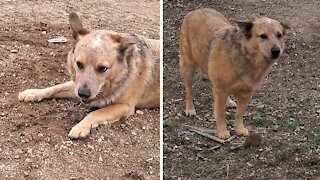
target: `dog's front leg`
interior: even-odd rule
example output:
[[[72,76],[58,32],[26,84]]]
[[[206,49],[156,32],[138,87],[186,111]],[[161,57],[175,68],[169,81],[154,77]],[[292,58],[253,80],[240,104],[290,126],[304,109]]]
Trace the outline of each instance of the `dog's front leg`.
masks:
[[[121,117],[128,116],[134,113],[134,106],[129,105],[125,104],[114,104],[97,110],[92,112],[85,117],[84,119],[71,129],[68,136],[73,139],[82,138],[83,138],[89,135],[91,128],[96,126],[100,124],[111,123],[119,120]]]
[[[248,129],[245,128],[243,122],[243,116],[244,114],[248,103],[251,98],[251,95],[247,95],[243,96],[237,96],[237,107],[235,117],[235,129],[237,134],[239,135],[243,135],[247,136],[249,133]]]
[[[32,101],[40,101],[46,98],[70,98],[75,97],[74,88],[74,83],[73,81],[69,81],[64,83],[50,87],[42,89],[28,89],[24,91],[19,93],[18,97],[19,101],[29,102]]]
[[[214,112],[217,128],[217,133],[218,137],[222,139],[226,139],[230,137],[230,134],[227,128],[225,117],[226,105],[228,96],[224,93],[216,90],[213,91],[214,97]]]

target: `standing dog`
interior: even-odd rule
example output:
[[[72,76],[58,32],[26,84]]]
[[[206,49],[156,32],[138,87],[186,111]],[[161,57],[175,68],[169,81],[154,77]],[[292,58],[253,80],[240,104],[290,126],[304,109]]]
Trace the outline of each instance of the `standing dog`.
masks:
[[[238,135],[248,135],[249,133],[243,124],[243,116],[247,105],[252,95],[261,85],[263,80],[276,60],[278,59],[283,52],[284,46],[283,36],[287,27],[278,21],[268,18],[260,18],[252,21],[242,22],[238,22],[239,27],[232,26],[228,20],[220,13],[212,9],[199,9],[188,13],[185,17],[181,26],[180,41],[180,70],[185,85],[186,101],[186,107],[185,112],[187,116],[195,115],[196,113],[193,102],[192,87],[192,81],[195,70],[198,66],[208,76],[213,86],[212,91],[215,99],[214,103],[214,107],[218,138],[226,139],[230,137],[225,120],[225,114],[226,106],[237,106],[235,117],[235,130]],[[237,104],[230,99],[230,95],[234,95],[237,99]]]
[[[128,116],[134,113],[135,107],[140,108],[145,108],[158,107],[160,103],[160,98],[159,41],[145,38],[141,36],[118,33],[111,31],[97,30],[91,31],[84,28],[77,14],[71,13],[69,17],[70,24],[74,41],[73,46],[68,55],[67,65],[71,80],[67,82],[51,87],[43,89],[29,89],[19,93],[18,99],[25,102],[34,101],[40,101],[46,98],[71,98],[78,97],[83,102],[92,106],[102,108],[88,114],[84,119],[71,129],[69,136],[71,138],[82,138],[88,136],[92,127],[96,126],[100,124],[113,122],[119,120],[121,117]]]

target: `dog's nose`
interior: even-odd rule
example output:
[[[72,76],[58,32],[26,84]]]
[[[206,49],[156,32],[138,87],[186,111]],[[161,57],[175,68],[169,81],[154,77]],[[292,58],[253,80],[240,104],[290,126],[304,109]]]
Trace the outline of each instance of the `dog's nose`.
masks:
[[[81,87],[80,87],[78,91],[79,98],[80,97],[84,99],[86,99],[89,98],[91,96],[91,92],[90,91],[87,87],[86,85]]]
[[[271,50],[273,60],[274,59],[275,59],[279,57],[280,53],[280,48],[276,46],[273,46]]]

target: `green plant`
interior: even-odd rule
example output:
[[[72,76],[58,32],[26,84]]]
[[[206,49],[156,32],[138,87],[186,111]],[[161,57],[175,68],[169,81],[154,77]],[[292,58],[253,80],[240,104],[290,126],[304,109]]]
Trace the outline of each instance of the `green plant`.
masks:
[[[288,132],[290,131],[294,131],[292,130],[296,129],[297,125],[298,126],[300,125],[295,121],[282,121],[280,124],[279,129],[282,131]]]
[[[253,122],[254,125],[258,127],[261,127],[269,125],[270,122],[269,121],[266,117],[263,116],[259,117],[255,116],[257,117],[254,117],[252,118]]]

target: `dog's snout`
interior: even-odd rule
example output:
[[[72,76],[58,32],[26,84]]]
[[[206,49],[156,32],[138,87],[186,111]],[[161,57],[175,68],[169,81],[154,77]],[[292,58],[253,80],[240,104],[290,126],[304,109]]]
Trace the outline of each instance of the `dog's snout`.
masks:
[[[275,59],[279,57],[280,53],[280,48],[276,46],[273,46],[271,49],[272,58]]]
[[[85,85],[81,87],[80,87],[78,91],[79,98],[80,97],[84,99],[86,99],[90,97],[91,96],[91,92],[87,86]]]

